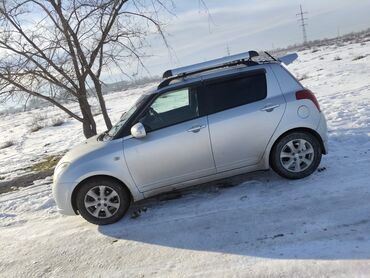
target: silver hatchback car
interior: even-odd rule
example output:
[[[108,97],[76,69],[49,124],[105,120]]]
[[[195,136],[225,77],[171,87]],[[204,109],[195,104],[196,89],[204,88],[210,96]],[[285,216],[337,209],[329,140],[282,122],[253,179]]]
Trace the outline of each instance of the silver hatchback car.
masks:
[[[284,66],[295,59],[298,55],[292,54],[276,59],[261,60],[256,51],[243,53],[164,72],[164,79],[155,90],[142,95],[133,107],[123,115],[118,123],[110,130],[98,136],[89,139],[68,152],[57,165],[54,173],[53,192],[57,205],[61,213],[70,215],[79,214],[89,222],[101,225],[114,223],[123,217],[131,203],[160,193],[252,171],[272,169],[281,176],[290,179],[304,178],[314,172],[319,165],[322,154],[327,154],[327,128],[325,118],[313,93],[301,85],[297,80]]]

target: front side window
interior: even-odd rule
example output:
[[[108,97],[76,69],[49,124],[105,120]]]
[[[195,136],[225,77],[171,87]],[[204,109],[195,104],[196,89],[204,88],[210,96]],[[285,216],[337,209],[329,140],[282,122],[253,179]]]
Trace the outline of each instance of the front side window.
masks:
[[[241,77],[219,82],[212,83],[205,86],[204,94],[204,104],[207,114],[211,114],[215,113],[264,99],[267,95],[267,91],[266,78],[264,73],[257,73],[250,76]]]
[[[169,92],[159,95],[154,101],[141,119],[140,121],[145,127],[147,131],[152,131],[196,118],[199,116],[198,104],[196,90],[195,88],[186,88],[178,90]]]
[[[114,137],[121,129],[126,123],[130,117],[134,114],[140,105],[148,99],[150,95],[148,94],[143,94],[145,95],[141,95],[137,101],[135,103],[128,111],[124,113],[116,124],[107,132],[105,134],[103,138],[103,141]]]

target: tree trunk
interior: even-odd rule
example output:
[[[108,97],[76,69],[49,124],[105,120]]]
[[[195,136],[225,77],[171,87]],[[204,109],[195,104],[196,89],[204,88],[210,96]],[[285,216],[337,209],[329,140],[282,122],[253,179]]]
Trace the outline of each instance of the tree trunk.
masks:
[[[85,137],[88,138],[95,136],[97,134],[96,129],[94,130],[93,126],[91,124],[88,120],[84,120],[82,124],[83,124],[83,132]]]
[[[90,105],[86,97],[80,97],[79,100],[79,104],[82,115],[83,121],[82,120],[83,126],[83,132],[86,138],[89,138],[97,134],[96,128],[96,124],[92,114]]]
[[[108,114],[104,98],[102,92],[102,88],[99,78],[98,80],[95,76],[91,76],[94,83],[95,88],[96,92],[99,102],[101,109],[102,114],[107,128],[108,130],[112,128],[112,124]]]

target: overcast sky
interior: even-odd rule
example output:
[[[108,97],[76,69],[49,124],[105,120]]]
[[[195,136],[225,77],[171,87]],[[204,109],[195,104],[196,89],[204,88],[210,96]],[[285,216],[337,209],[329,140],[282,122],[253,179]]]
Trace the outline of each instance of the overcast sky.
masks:
[[[201,0],[172,0],[175,4],[173,11],[175,15],[163,14],[162,18],[166,25],[165,29],[171,50],[169,51],[159,37],[149,39],[151,46],[146,52],[151,57],[143,59],[149,73],[142,69],[138,76],[161,75],[166,70],[228,55],[227,48],[233,54],[252,50],[269,50],[273,48],[283,47],[302,42],[302,33],[296,15],[299,11],[299,5],[302,4],[304,11],[308,12],[307,16],[307,34],[309,40],[334,37],[354,31],[358,31],[370,28],[370,0],[298,0],[204,0],[208,8],[208,12],[201,4]],[[116,68],[112,68],[103,75],[104,82],[111,83],[128,79]],[[127,67],[123,66],[127,74],[133,74],[136,70],[135,66]],[[0,103],[0,109],[4,106]]]
[[[307,16],[308,20],[307,33],[309,40],[338,36],[338,32],[342,34],[365,29],[370,27],[370,1],[360,0],[355,1],[341,0],[304,0],[300,1],[288,0],[280,1],[264,0],[204,0],[208,7],[211,18],[206,13],[199,0],[174,0],[176,6],[174,11],[176,16],[166,16],[165,21],[167,25],[168,40],[172,49],[171,56],[163,43],[158,38],[151,40],[152,49],[146,51],[153,56],[145,60],[148,69],[152,75],[159,75],[166,69],[190,64],[209,59],[225,56],[229,47],[231,54],[247,51],[251,49],[264,50],[280,47],[302,42],[302,33],[296,15],[299,11],[299,5],[302,4],[304,11],[308,12]]]

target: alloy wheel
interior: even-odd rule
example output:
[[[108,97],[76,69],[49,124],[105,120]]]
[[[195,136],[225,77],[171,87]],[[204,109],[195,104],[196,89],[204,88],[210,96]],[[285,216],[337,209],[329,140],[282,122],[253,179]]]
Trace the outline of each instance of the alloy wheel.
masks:
[[[307,141],[303,139],[294,139],[285,144],[281,150],[280,155],[280,161],[283,167],[288,171],[297,173],[305,170],[313,163],[314,159],[314,150],[311,144]]]

